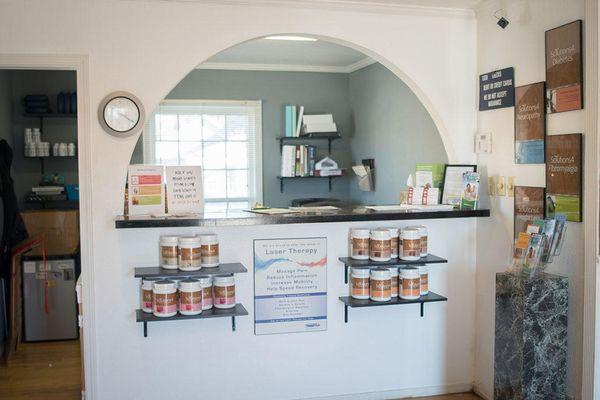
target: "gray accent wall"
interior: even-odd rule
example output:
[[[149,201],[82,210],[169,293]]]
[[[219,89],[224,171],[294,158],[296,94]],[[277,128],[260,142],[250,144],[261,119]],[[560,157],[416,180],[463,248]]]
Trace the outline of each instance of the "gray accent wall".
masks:
[[[289,181],[285,184],[284,192],[280,194],[279,179],[281,158],[277,137],[284,135],[284,105],[289,104],[301,105],[305,107],[305,114],[331,113],[344,139],[335,141],[333,145],[332,158],[344,167],[349,167],[351,161],[348,137],[351,127],[349,96],[348,74],[330,73],[296,72],[201,70],[200,70],[193,70],[168,94],[167,99],[253,100],[262,100],[263,202],[271,206],[289,206],[292,199],[315,197],[337,198],[347,200],[349,191],[349,178],[336,179],[330,194],[326,180],[309,179]],[[326,141],[312,142],[321,147],[317,149],[317,160],[327,155]]]
[[[349,81],[349,99],[352,112],[353,135],[351,139],[351,150],[352,158],[358,165],[364,158],[375,158],[375,192],[361,192],[353,180],[350,188],[350,195],[352,202],[360,204],[399,204],[400,191],[407,189],[406,181],[409,174],[413,173],[415,163],[447,163],[447,156],[439,132],[426,109],[407,85],[381,64],[374,64],[350,74]]]
[[[12,145],[11,124],[12,102],[12,89],[10,79],[10,72],[7,70],[0,70],[0,139],[6,140],[11,147]]]

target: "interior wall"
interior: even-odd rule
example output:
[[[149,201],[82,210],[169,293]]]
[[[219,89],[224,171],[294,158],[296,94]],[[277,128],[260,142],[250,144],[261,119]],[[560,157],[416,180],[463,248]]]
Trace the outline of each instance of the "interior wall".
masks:
[[[584,15],[584,0],[563,1],[559,0],[492,0],[486,2],[477,12],[478,27],[477,32],[478,74],[510,66],[515,67],[515,82],[517,86],[545,80],[545,31],[577,19],[582,19]],[[495,273],[505,271],[509,263],[513,237],[513,197],[492,197],[490,201],[492,218],[478,220],[478,237],[486,239],[477,241],[477,343],[475,371],[475,382],[478,389],[491,399],[493,391],[494,326],[494,301]],[[583,223],[569,222],[567,230],[567,241],[560,257],[549,266],[548,272],[569,277],[569,324],[567,377],[569,395],[579,399],[581,394],[582,329],[584,240]],[[516,185],[545,187],[545,165],[514,165],[514,120],[513,107],[478,113],[478,131],[493,133],[493,153],[478,156],[478,163],[489,176],[516,176]],[[549,115],[547,119],[547,134],[584,133],[584,111],[574,111],[565,113]],[[510,23],[505,30],[499,28],[493,15],[496,10],[504,8]],[[490,246],[489,238],[493,238],[494,246]]]
[[[351,140],[352,158],[358,165],[364,158],[375,158],[376,179],[375,192],[361,192],[356,183],[350,186],[352,201],[359,204],[398,204],[400,197],[400,191],[407,189],[406,180],[414,171],[415,163],[446,163],[448,159],[439,132],[427,110],[407,86],[386,68],[379,64],[374,64],[350,74],[350,99],[354,129],[354,135]]]
[[[9,71],[0,69],[0,139],[4,139],[12,148],[11,121],[12,114],[11,85]]]
[[[448,285],[435,284],[452,299],[446,306],[427,308],[425,320],[418,319],[418,309],[359,314],[355,324],[344,325],[337,297],[345,292],[335,257],[346,252],[346,233],[351,224],[291,225],[275,227],[235,227],[216,230],[224,241],[223,260],[241,260],[251,265],[251,238],[288,236],[303,237],[321,235],[328,238],[332,277],[329,292],[331,326],[323,336],[310,334],[254,337],[251,330],[252,313],[233,335],[229,330],[229,322],[160,324],[150,327],[151,336],[145,340],[133,314],[138,302],[138,284],[132,275],[133,267],[155,263],[155,242],[161,230],[115,230],[113,219],[123,210],[123,190],[127,168],[137,137],[122,139],[105,134],[95,118],[99,101],[113,90],[129,90],[141,98],[146,109],[151,111],[194,66],[226,48],[246,40],[279,33],[313,34],[337,39],[371,55],[402,76],[426,106],[440,130],[451,162],[473,160],[472,135],[476,128],[476,24],[472,13],[416,7],[395,7],[357,12],[352,8],[308,9],[297,7],[207,4],[203,2],[131,1],[111,0],[83,2],[77,0],[33,1],[5,0],[0,18],[0,63],[5,54],[83,54],[90,66],[84,79],[89,83],[89,96],[81,100],[91,121],[79,134],[89,139],[89,148],[81,149],[80,165],[91,164],[91,170],[82,170],[82,216],[90,218],[83,231],[82,254],[91,251],[91,259],[83,258],[84,305],[87,385],[89,399],[121,398],[124,392],[132,398],[194,397],[199,395],[198,382],[202,382],[202,395],[208,398],[222,397],[223,390],[236,391],[229,374],[217,376],[216,371],[231,370],[244,380],[237,397],[261,396],[264,400],[283,398],[274,391],[281,388],[284,398],[301,398],[334,395],[352,399],[352,393],[413,388],[413,393],[426,394],[439,390],[464,390],[463,381],[473,382],[473,331],[465,328],[474,326],[475,266],[474,221],[455,220],[427,223],[439,236],[434,250],[456,263],[448,266]],[[367,380],[352,360],[343,357],[345,351],[368,338],[392,338],[400,331],[416,331],[406,349],[415,350],[414,359],[428,361],[419,368],[410,368],[406,380],[398,373],[399,357],[388,354],[400,344],[396,339],[370,341],[361,361],[386,371]],[[312,367],[308,382],[294,373],[296,355]],[[252,289],[251,273],[238,280],[241,299],[247,302]],[[207,380],[194,369],[182,367],[193,363],[209,373]],[[385,354],[385,362],[373,364],[371,354]],[[390,398],[383,392],[353,398]],[[460,238],[452,246],[446,245],[448,236]],[[305,348],[315,357],[308,359],[301,354]],[[37,28],[22,30],[25,25]],[[431,387],[442,382],[444,387]]]
[[[41,180],[41,166],[39,158],[25,158],[24,153],[24,131],[26,127],[33,128],[40,127],[40,119],[24,116],[23,98],[29,94],[44,94],[49,96],[50,107],[53,112],[57,112],[57,96],[59,92],[75,92],[77,87],[76,78],[76,73],[72,71],[13,70],[8,72],[11,85],[12,120],[11,128],[12,146],[14,151],[13,176],[15,183],[15,191],[18,199],[21,203],[31,191],[32,186],[38,186]],[[42,140],[50,142],[50,152],[54,142],[77,143],[77,120],[73,118],[44,118],[43,125]],[[44,160],[46,173],[63,175],[67,184],[78,184],[77,158],[50,158]]]

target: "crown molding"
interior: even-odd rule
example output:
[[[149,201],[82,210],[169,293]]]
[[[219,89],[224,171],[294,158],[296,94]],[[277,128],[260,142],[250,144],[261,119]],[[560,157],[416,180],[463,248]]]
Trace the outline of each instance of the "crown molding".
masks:
[[[385,14],[392,13],[410,15],[455,17],[459,18],[474,19],[475,15],[474,9],[478,6],[431,6],[419,4],[416,2],[410,2],[405,4],[395,3],[379,0],[365,1],[367,0],[120,0],[123,1],[145,1],[174,3],[172,2],[238,6],[252,6],[298,8],[303,9],[310,8],[314,9],[355,12],[383,13]]]
[[[332,73],[343,73],[347,74],[366,67],[377,62],[369,57],[367,57],[357,62],[346,66],[305,65],[281,64],[228,63],[205,62],[197,66],[196,69],[209,70],[223,70],[246,71],[267,71],[290,72],[309,72]]]

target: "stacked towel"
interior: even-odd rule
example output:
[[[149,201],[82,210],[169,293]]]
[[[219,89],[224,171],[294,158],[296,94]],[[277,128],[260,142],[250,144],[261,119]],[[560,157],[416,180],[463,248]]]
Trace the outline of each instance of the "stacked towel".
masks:
[[[39,95],[35,94],[33,95],[28,95],[24,97],[23,102],[25,108],[25,112],[28,113],[38,114],[39,113],[47,113],[51,112],[49,103],[49,99],[47,95]]]

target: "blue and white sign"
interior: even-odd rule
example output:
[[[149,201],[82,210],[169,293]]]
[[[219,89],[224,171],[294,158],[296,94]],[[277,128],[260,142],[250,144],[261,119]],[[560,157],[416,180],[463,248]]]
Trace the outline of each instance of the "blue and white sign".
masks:
[[[479,111],[484,111],[509,107],[513,107],[515,102],[514,89],[514,68],[510,67],[480,75],[479,82]]]
[[[255,335],[316,331],[327,330],[327,238],[300,238],[298,239],[262,239],[254,241],[255,317]]]

